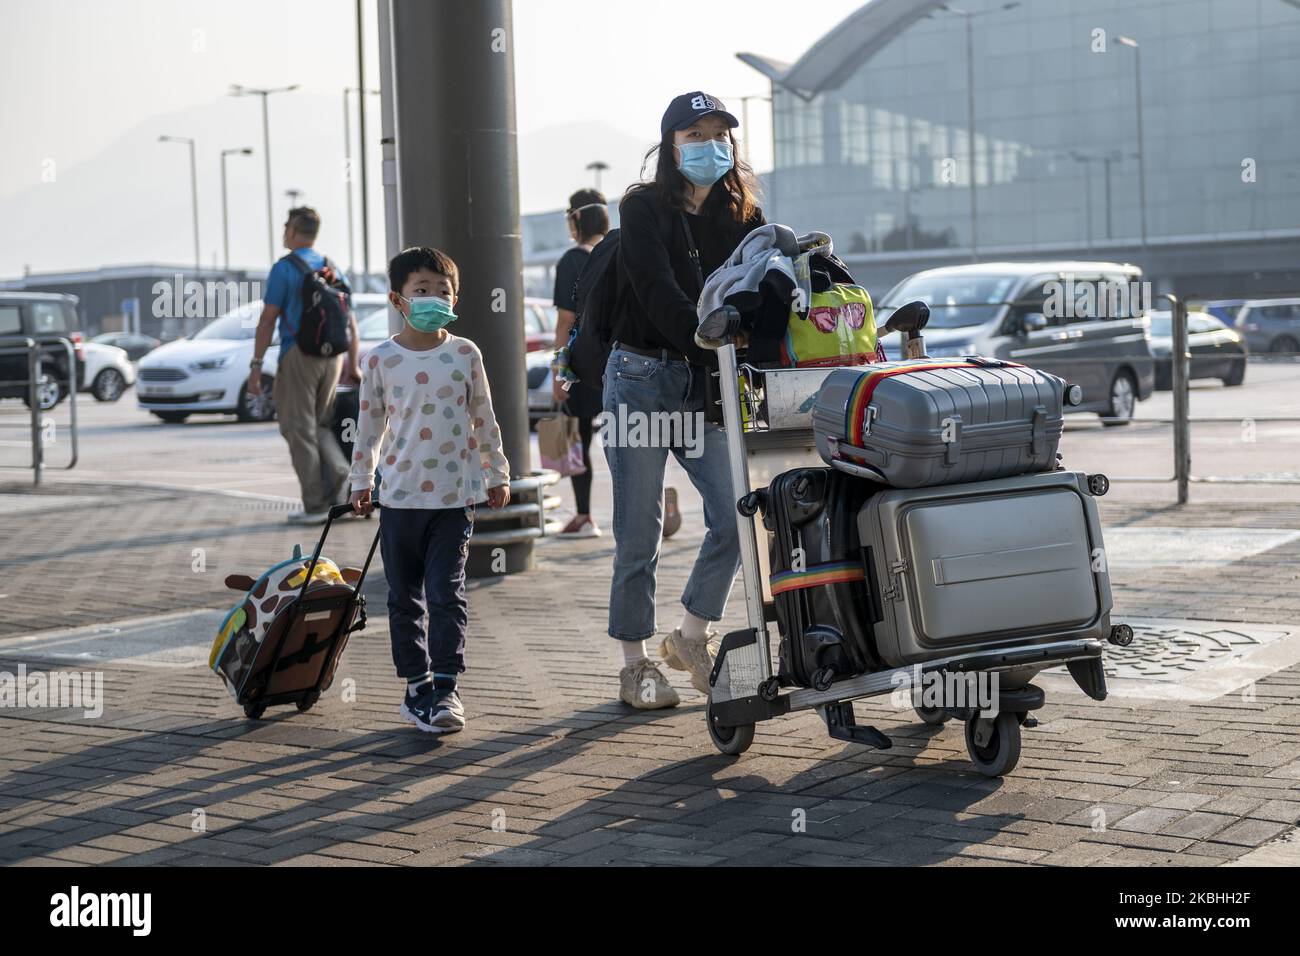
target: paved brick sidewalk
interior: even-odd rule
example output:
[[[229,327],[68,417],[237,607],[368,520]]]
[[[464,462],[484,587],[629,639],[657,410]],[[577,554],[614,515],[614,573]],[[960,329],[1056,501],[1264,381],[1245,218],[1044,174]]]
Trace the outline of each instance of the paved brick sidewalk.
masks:
[[[684,705],[673,711],[637,714],[614,700],[619,653],[603,634],[610,541],[545,542],[534,574],[472,584],[469,671],[462,686],[472,722],[465,733],[440,741],[400,725],[383,613],[382,575],[368,585],[373,625],[351,643],[334,688],[309,715],[279,708],[257,723],[244,720],[215,677],[201,667],[104,666],[107,708],[99,720],[68,711],[0,710],[0,862],[19,863],[571,864],[1215,864],[1239,859],[1283,862],[1300,812],[1300,666],[1259,681],[1252,701],[1235,694],[1197,705],[1115,698],[1098,705],[1076,691],[1052,691],[1013,775],[991,782],[969,768],[959,725],[930,729],[884,702],[858,703],[859,721],[876,723],[894,738],[894,749],[880,752],[831,741],[815,714],[797,714],[762,726],[751,752],[736,760],[715,754],[703,725],[703,698],[675,677]],[[261,570],[302,538],[260,501],[213,495],[63,485],[43,490],[51,506],[1,515],[0,636],[232,603],[220,580],[233,571]],[[1300,621],[1299,541],[1207,573],[1167,566],[1116,583],[1117,613],[1289,623]],[[1107,526],[1300,528],[1300,514],[1216,505],[1175,512],[1103,503]],[[661,624],[669,622],[698,538],[687,530],[666,545],[660,573]],[[328,553],[349,561],[364,553],[374,522],[342,524]],[[203,548],[206,571],[194,572],[194,548]],[[0,650],[0,671],[18,666]]]

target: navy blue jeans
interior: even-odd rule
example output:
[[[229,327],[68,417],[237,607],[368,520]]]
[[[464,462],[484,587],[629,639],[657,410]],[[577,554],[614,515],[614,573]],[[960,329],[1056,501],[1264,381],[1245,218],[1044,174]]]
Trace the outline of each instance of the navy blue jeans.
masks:
[[[431,672],[456,675],[464,671],[464,652],[467,623],[467,603],[465,593],[465,566],[474,515],[473,508],[427,509],[403,509],[390,507],[380,510],[380,550],[389,587],[388,612],[393,659],[399,677],[409,680]]]

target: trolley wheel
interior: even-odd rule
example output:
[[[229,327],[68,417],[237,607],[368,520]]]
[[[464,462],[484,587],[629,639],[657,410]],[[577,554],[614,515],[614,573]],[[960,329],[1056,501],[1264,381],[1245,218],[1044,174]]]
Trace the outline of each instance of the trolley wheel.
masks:
[[[914,706],[914,710],[917,716],[923,723],[934,726],[942,726],[950,719],[948,714],[943,708]]]
[[[257,720],[262,717],[266,709],[266,705],[259,702],[246,704],[242,707],[245,717],[251,720]]]
[[[820,692],[828,691],[834,682],[835,670],[830,667],[823,667],[815,671],[812,675],[812,684],[814,689]]]
[[[319,699],[319,694],[313,693],[299,700],[296,704],[297,710],[302,713],[309,711]]]
[[[748,750],[754,739],[755,727],[753,723],[732,727],[721,727],[716,720],[711,702],[707,708],[706,716],[710,737],[720,753],[733,756],[741,754]]]
[[[967,721],[965,727],[966,744],[970,758],[980,772],[989,777],[998,777],[1010,772],[1017,765],[1021,750],[1021,731],[1018,716],[1011,712],[1001,712],[991,721],[977,716]],[[982,744],[976,741],[977,735],[988,735]]]

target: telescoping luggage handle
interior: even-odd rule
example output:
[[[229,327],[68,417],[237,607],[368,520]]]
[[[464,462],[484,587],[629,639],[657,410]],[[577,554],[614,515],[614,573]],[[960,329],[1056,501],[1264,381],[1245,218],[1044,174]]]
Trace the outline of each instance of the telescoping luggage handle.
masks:
[[[304,598],[315,571],[324,543],[334,520],[354,511],[352,504],[341,504],[329,508],[326,522],[313,553],[308,569],[298,596],[300,601]],[[354,594],[359,595],[379,540],[379,531],[377,530],[361,571],[361,575],[354,586]],[[377,502],[373,506],[381,508]]]

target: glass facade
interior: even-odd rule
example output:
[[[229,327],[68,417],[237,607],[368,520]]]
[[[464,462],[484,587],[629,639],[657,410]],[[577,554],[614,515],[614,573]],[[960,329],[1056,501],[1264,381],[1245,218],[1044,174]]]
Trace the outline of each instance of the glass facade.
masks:
[[[769,200],[776,217],[798,228],[828,230],[844,255],[947,249],[969,251],[972,231],[970,184],[975,177],[977,246],[982,259],[998,251],[1030,253],[1137,243],[1142,231],[1137,126],[1136,69],[1140,55],[1146,180],[1145,226],[1150,243],[1254,238],[1300,231],[1300,4],[1282,0],[1026,0],[1008,9],[1006,0],[964,0],[959,12],[918,1],[928,11],[862,64],[839,86],[807,100],[775,84],[774,105],[776,162]],[[974,92],[974,163],[971,159],[969,101]],[[973,51],[973,87],[968,81],[967,29]],[[1118,42],[1121,35],[1137,39],[1141,51]]]

